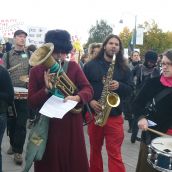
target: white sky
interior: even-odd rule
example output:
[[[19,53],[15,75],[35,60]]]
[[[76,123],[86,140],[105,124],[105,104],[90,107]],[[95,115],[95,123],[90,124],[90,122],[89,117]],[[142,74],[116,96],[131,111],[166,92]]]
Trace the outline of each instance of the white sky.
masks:
[[[103,19],[107,21],[107,23],[113,27],[115,34],[118,34],[121,29],[125,26],[134,27],[134,16],[137,15],[137,24],[142,24],[146,19],[149,23],[153,18],[158,25],[158,26],[165,31],[172,31],[171,8],[172,10],[172,0],[117,0],[54,0],[1,0],[1,6],[0,19],[9,19],[11,18],[21,20],[27,25],[34,26],[46,27],[48,29],[65,29],[69,31],[72,35],[77,35],[83,43],[88,39],[88,32],[92,25],[95,25],[97,20]],[[119,24],[119,21],[122,17],[124,21],[124,24]]]

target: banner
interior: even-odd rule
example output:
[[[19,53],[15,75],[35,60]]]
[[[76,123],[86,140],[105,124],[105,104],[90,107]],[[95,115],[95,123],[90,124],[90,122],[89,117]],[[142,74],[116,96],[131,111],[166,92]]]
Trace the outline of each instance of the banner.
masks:
[[[13,38],[14,32],[17,30],[22,28],[24,24],[25,23],[16,19],[0,19],[0,32],[3,37],[8,38]]]
[[[144,28],[139,27],[138,29],[137,27],[136,38],[136,45],[143,45],[143,40],[144,32]]]
[[[43,27],[39,27],[29,26],[27,30],[29,31],[27,31],[28,35],[27,40],[27,45],[33,44],[37,46],[37,47],[41,46],[44,42],[45,32],[46,34],[47,29]]]

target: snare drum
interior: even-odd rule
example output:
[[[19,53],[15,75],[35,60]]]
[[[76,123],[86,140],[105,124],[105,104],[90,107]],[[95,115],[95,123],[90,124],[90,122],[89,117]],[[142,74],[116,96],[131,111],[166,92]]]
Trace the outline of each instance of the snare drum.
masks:
[[[148,155],[147,160],[150,165],[154,168],[159,171],[168,172],[172,172],[172,137],[160,137],[153,139],[151,143],[148,147]]]
[[[28,93],[28,89],[21,87],[14,87],[14,94],[15,92],[14,98],[16,99],[20,99],[18,100],[22,99],[20,100],[24,99],[27,99]]]

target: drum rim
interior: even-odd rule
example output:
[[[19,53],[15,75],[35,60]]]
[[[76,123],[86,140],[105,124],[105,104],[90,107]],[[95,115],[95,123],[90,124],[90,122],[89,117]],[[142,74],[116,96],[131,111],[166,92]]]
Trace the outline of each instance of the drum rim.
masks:
[[[154,146],[152,145],[153,143],[152,142],[161,138],[162,139],[170,138],[170,136],[168,137],[163,136],[165,137],[158,137],[152,140],[150,146],[153,150],[159,154],[163,155],[167,155],[168,157],[172,157],[172,152],[171,150],[171,155],[167,152],[159,150]],[[171,138],[172,140],[172,137]]]
[[[154,164],[153,162],[152,164],[152,160],[151,162],[147,157],[147,161],[154,169],[165,172],[172,172],[172,170],[163,168]]]

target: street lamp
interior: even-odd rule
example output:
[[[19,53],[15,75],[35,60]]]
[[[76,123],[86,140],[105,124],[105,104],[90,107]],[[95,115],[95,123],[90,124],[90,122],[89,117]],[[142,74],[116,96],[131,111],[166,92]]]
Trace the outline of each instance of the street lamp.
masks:
[[[134,51],[136,44],[137,30],[137,15],[135,15],[135,23],[133,35],[133,44],[132,51]]]

